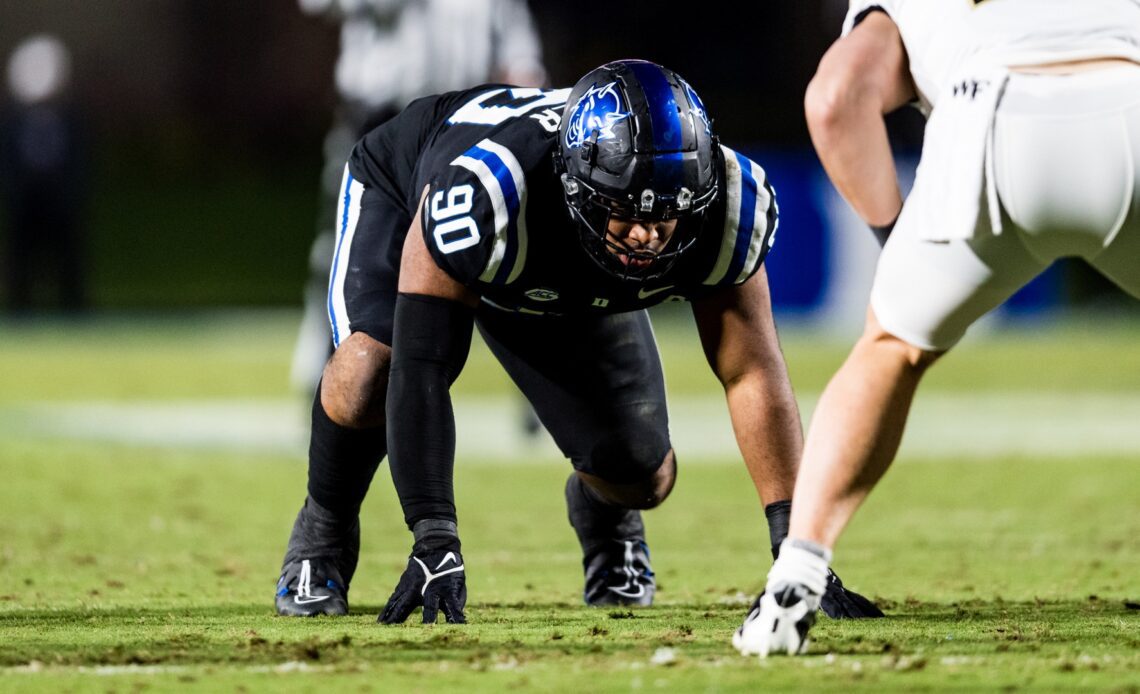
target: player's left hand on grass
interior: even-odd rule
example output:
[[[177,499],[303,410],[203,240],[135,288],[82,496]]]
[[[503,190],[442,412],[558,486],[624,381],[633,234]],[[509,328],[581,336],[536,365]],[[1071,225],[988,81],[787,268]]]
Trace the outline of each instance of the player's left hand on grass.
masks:
[[[378,618],[378,622],[386,624],[404,623],[417,607],[423,607],[423,624],[435,624],[441,610],[447,623],[466,623],[464,611],[467,597],[464,566],[454,522],[429,520],[418,522],[414,530],[417,539],[407,565],[396,588]]]
[[[435,624],[441,609],[448,623],[466,623],[464,611],[467,597],[463,560],[458,551],[437,551],[411,555],[406,568],[396,588],[377,621],[387,624],[403,623],[417,607],[423,607],[423,624]]]
[[[770,570],[765,590],[754,603],[743,624],[733,635],[733,646],[743,655],[758,655],[764,658],[773,653],[795,655],[804,653],[808,646],[808,633],[815,620],[821,599],[827,589],[831,574],[829,567],[831,552],[827,549],[812,542],[788,539],[783,543],[778,557]]]

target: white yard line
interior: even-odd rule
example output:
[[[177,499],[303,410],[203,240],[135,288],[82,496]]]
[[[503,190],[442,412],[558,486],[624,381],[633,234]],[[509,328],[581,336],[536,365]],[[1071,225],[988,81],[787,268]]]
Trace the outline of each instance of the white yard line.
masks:
[[[37,661],[24,665],[0,668],[0,675],[18,675],[41,674],[51,675],[68,674],[83,674],[101,676],[152,676],[189,673],[203,670],[202,666],[180,665],[139,665],[135,664],[119,665],[67,666],[47,664]],[[210,670],[251,673],[275,673],[279,674],[298,673],[318,673],[331,672],[336,669],[334,665],[313,664],[300,661],[287,661],[276,665],[223,666],[225,667],[210,666]]]
[[[926,393],[919,395],[903,445],[902,456],[980,458],[1001,455],[1048,457],[1082,454],[1140,455],[1140,396],[1125,394],[1082,393],[1044,394],[992,392],[973,395]],[[297,399],[265,400],[40,403],[0,408],[0,434],[59,439],[103,441],[163,447],[225,449],[304,456],[307,444],[308,406]],[[546,434],[530,440],[521,428],[522,403],[510,397],[466,397],[455,399],[460,459],[512,462],[558,459],[560,455]],[[738,456],[723,400],[718,397],[673,399],[670,404],[672,438],[680,456],[686,461]],[[804,419],[808,422],[816,398],[801,398]]]

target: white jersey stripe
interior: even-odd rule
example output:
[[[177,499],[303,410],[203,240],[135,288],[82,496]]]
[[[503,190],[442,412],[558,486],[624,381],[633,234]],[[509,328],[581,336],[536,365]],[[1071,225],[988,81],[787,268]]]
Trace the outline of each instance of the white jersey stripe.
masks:
[[[507,285],[514,282],[522,271],[525,263],[528,239],[526,224],[527,192],[525,176],[517,159],[510,150],[488,139],[483,139],[477,146],[496,155],[507,168],[513,180],[519,203],[516,219],[517,237],[517,247],[514,262],[506,281]],[[509,221],[505,230],[509,230]]]
[[[726,173],[725,187],[726,191],[726,209],[724,226],[721,236],[721,245],[716,263],[708,277],[702,283],[706,285],[715,285],[721,282],[727,274],[735,251],[736,235],[740,220],[742,177],[740,165],[734,152],[722,145],[722,157],[725,163]]]
[[[769,208],[772,203],[772,197],[767,188],[766,172],[756,162],[751,162],[751,170],[753,178],[757,183],[757,189],[753,222],[752,234],[746,258],[743,267],[733,283],[739,284],[744,281],[755,271],[755,267],[765,251],[765,236],[768,230],[768,214]]]
[[[485,162],[466,156],[459,156],[451,164],[467,169],[474,173],[487,191],[492,203],[494,222],[494,241],[491,255],[483,271],[479,277],[480,281],[488,283],[492,282],[498,271],[506,252],[507,242],[507,232],[509,225],[508,213],[505,199],[497,179]]]
[[[344,294],[344,286],[352,243],[360,213],[360,200],[364,187],[362,183],[352,177],[346,165],[343,177],[336,219],[337,238],[335,252],[330,274],[328,300],[328,311],[334,346],[339,346],[341,340],[349,334],[350,330]]]

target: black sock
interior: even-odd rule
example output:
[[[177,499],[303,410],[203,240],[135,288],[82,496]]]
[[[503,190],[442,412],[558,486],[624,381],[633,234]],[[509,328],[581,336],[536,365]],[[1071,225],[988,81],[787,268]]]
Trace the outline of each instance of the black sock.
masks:
[[[565,492],[569,521],[576,533],[585,556],[589,557],[609,540],[635,538],[644,540],[644,527],[640,513],[635,510],[627,509],[606,502],[575,473],[571,473],[566,485]]]
[[[767,519],[771,545],[771,550],[774,558],[778,556],[779,547],[788,534],[789,528],[791,500],[784,500],[775,502],[764,507],[764,511]]]
[[[340,517],[355,518],[377,468],[386,454],[386,439],[384,427],[365,429],[354,429],[338,425],[329,418],[320,402],[320,387],[318,387],[312,411],[312,426],[309,450],[308,493],[321,507]]]

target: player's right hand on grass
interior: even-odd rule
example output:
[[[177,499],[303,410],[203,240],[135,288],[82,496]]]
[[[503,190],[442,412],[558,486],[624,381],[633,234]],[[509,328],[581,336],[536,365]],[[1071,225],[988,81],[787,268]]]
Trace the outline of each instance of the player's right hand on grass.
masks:
[[[456,549],[444,548],[418,552],[414,550],[396,588],[378,619],[379,623],[390,624],[403,623],[417,607],[423,607],[423,624],[435,624],[441,610],[448,623],[466,623],[464,611],[467,595],[463,560],[456,543]]]

